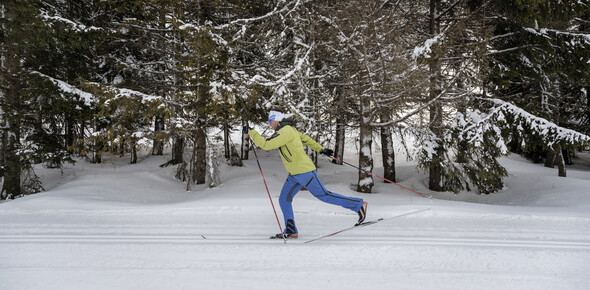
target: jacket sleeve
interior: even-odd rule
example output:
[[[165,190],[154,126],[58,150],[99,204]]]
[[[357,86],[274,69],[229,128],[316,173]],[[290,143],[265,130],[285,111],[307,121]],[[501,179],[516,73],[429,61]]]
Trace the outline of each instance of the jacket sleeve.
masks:
[[[276,149],[288,143],[290,139],[290,135],[287,133],[282,133],[276,132],[274,136],[268,140],[265,139],[256,131],[252,129],[248,131],[248,133],[252,139],[253,142],[263,150],[269,150]]]
[[[317,143],[317,142],[307,135],[299,132],[299,137],[304,145],[305,145],[313,150],[317,152],[319,152],[324,149],[324,147]]]

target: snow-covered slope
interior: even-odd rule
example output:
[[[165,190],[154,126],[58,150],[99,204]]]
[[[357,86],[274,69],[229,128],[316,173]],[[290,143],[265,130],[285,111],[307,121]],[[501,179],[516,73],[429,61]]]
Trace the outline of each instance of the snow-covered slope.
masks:
[[[173,168],[158,168],[168,157],[147,156],[137,165],[128,165],[126,159],[114,159],[105,165],[92,165],[81,162],[64,170],[63,176],[56,170],[40,170],[46,181],[47,192],[0,204],[0,289],[371,289],[588,289],[587,281],[590,274],[590,162],[578,158],[580,164],[568,169],[568,178],[556,178],[556,170],[544,168],[515,156],[502,160],[510,174],[504,191],[491,195],[432,193],[425,190],[426,176],[414,170],[414,164],[398,161],[398,181],[405,186],[434,195],[434,199],[426,199],[394,185],[377,182],[374,194],[356,194],[351,188],[357,173],[350,167],[334,165],[325,160],[320,161],[319,175],[329,189],[342,194],[361,197],[369,201],[368,220],[429,208],[426,212],[367,226],[309,244],[304,241],[353,225],[357,218],[355,213],[323,203],[304,191],[295,198],[294,205],[300,239],[286,242],[267,239],[279,230],[255,160],[248,160],[244,168],[223,167],[223,186],[214,189],[196,188],[189,192],[173,178]],[[286,174],[275,152],[258,152],[275,204]]]

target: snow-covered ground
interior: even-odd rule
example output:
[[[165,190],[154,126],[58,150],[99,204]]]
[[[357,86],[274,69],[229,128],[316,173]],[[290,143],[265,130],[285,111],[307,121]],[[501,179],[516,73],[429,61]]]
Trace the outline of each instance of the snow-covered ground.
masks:
[[[342,194],[361,197],[369,201],[368,220],[396,215],[419,209],[431,209],[422,213],[385,221],[308,244],[303,242],[355,224],[357,217],[353,212],[323,203],[304,191],[295,198],[294,205],[300,239],[286,242],[267,239],[279,230],[254,157],[242,168],[223,167],[223,185],[214,189],[196,188],[189,192],[173,178],[174,168],[159,168],[169,157],[146,156],[136,165],[127,165],[128,159],[115,158],[102,166],[80,162],[63,170],[38,170],[45,180],[46,192],[0,204],[0,289],[400,289],[589,289],[590,263],[590,155],[579,154],[578,164],[569,168],[568,178],[558,178],[556,169],[548,169],[514,155],[502,161],[509,171],[505,191],[490,195],[433,193],[426,190],[427,176],[415,171],[413,163],[398,160],[398,181],[406,187],[434,195],[434,199],[426,199],[394,185],[377,182],[374,194],[359,194],[350,189],[356,178],[356,171],[350,167],[333,165],[326,160],[320,160],[319,175],[329,189]],[[286,175],[277,153],[258,151],[264,172],[280,218],[277,198]]]

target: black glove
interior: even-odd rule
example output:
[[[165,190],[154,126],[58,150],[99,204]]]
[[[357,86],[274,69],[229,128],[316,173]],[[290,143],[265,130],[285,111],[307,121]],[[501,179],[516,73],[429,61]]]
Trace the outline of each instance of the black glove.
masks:
[[[321,150],[320,153],[321,154],[328,156],[332,156],[334,152],[333,150],[325,148],[326,149]]]
[[[246,125],[244,126],[243,127],[243,134],[247,135],[249,130],[254,129],[252,128],[247,125]]]

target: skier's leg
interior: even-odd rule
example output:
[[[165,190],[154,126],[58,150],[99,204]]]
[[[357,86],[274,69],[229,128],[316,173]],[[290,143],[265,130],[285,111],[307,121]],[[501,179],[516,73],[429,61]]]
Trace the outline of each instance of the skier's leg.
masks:
[[[315,170],[310,172],[298,175],[296,175],[298,181],[302,184],[317,198],[327,203],[338,205],[351,210],[358,212],[361,208],[363,204],[363,200],[359,198],[353,197],[349,197],[328,191],[324,186],[319,179]]]
[[[283,186],[279,199],[279,203],[284,216],[285,228],[285,234],[290,234],[299,233],[295,225],[294,216],[292,205],[292,201],[294,196],[298,193],[301,188],[301,186],[296,179],[289,175]]]

